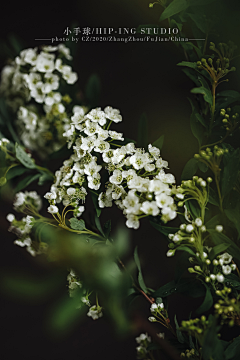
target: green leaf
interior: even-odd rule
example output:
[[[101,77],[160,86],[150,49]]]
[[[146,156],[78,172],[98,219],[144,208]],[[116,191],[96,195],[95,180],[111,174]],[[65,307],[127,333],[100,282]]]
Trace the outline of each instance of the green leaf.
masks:
[[[144,293],[148,293],[147,288],[144,281],[141,269],[140,259],[139,261],[137,246],[136,247],[134,251],[134,259],[137,266],[139,272],[138,277],[138,281],[141,288],[144,292]]]
[[[211,204],[216,205],[214,206],[219,206],[219,199],[217,194],[210,186],[209,188],[209,197],[208,202]]]
[[[27,169],[27,168],[20,165],[16,166],[15,166],[9,170],[6,176],[7,180],[9,180],[13,178],[21,175],[26,172],[31,171]]]
[[[188,7],[189,6],[187,1],[185,0],[173,0],[169,5],[163,12],[161,15],[159,20],[160,22],[183,11],[187,9]]]
[[[200,161],[199,160],[198,165],[199,169],[203,172],[205,173],[208,169],[208,168],[207,164],[204,163]]]
[[[216,257],[219,253],[223,252],[229,248],[230,246],[230,244],[220,244],[215,246],[211,249],[211,250],[209,254],[209,258],[211,261],[216,258]]]
[[[179,250],[187,252],[193,256],[196,257],[196,255],[194,251],[190,248],[187,246],[181,245],[177,247],[176,250],[176,251]]]
[[[236,207],[232,209],[224,209],[224,211],[229,220],[233,222],[238,232],[238,240],[240,237],[240,205],[238,202],[236,206]]]
[[[156,141],[154,141],[152,145],[160,149],[161,151],[164,141],[164,135],[160,136]]]
[[[234,258],[239,260],[240,262],[240,249],[232,240],[222,233],[220,233],[214,230],[208,230],[211,236],[211,238],[215,245],[218,245],[224,243],[224,244],[228,244],[230,245],[228,249],[229,249],[228,251]]]
[[[176,65],[181,66],[185,66],[196,70],[199,71],[198,67],[196,62],[191,62],[183,61],[179,63]]]
[[[14,190],[15,194],[16,193],[27,187],[27,186],[36,180],[40,177],[40,174],[36,174],[34,175],[30,175],[26,177],[19,182]]]
[[[182,345],[185,341],[184,337],[179,329],[179,326],[177,320],[176,315],[174,316],[174,320],[176,327],[176,333],[178,341],[179,341]]]
[[[97,74],[92,74],[89,79],[86,86],[85,92],[87,100],[88,100],[88,104],[93,108],[97,106],[98,106],[99,102],[101,86],[100,80]]]
[[[194,158],[193,158],[189,160],[184,167],[181,177],[181,180],[188,180],[192,178],[195,174],[197,172],[198,166],[198,161]]]
[[[192,13],[188,13],[188,15],[193,21],[196,25],[202,32],[204,35],[207,31],[207,24],[206,17],[203,13],[199,13],[199,10],[198,12]]]
[[[39,178],[38,186],[39,184],[40,186],[44,184],[49,181],[53,181],[53,176],[50,174],[46,172],[42,172],[41,176]]]
[[[79,219],[73,218],[72,218],[68,221],[70,221],[70,225],[73,230],[77,230],[81,231],[85,229],[85,223],[83,219],[77,220]]]
[[[208,360],[212,359],[221,360],[225,360],[224,351],[223,345],[222,344],[217,335],[219,328],[216,323],[217,323],[217,319],[215,317],[211,316],[211,318],[209,315],[208,321],[212,320],[210,326],[206,331],[204,335],[204,339],[202,348],[202,352],[203,360]]]
[[[213,298],[210,290],[208,286],[207,286],[203,283],[206,289],[206,292],[204,300],[200,307],[196,310],[196,314],[201,314],[209,310],[213,304]]]
[[[98,217],[101,215],[101,208],[99,206],[98,201],[98,197],[99,195],[93,192],[91,192],[91,195],[95,209]]]
[[[233,340],[233,341],[226,349],[224,353],[225,355],[226,360],[239,360],[240,356],[240,335]]]
[[[146,151],[148,148],[148,130],[147,117],[145,113],[143,113],[140,118],[138,126],[138,146],[145,149]]]
[[[198,94],[202,94],[204,98],[204,100],[210,104],[211,107],[213,104],[213,99],[211,91],[203,86],[200,87],[192,88],[191,93]]]
[[[108,238],[110,234],[111,230],[111,220],[109,220],[104,224],[103,231],[104,233],[106,238]]]
[[[189,99],[190,102],[192,107],[192,113],[190,119],[190,123],[191,129],[193,134],[196,138],[198,141],[200,147],[201,145],[203,140],[204,134],[204,129],[197,116],[195,115],[198,114],[198,113],[193,104],[191,100]]]
[[[203,287],[202,283],[191,278],[181,278],[178,282],[172,281],[162,286],[153,293],[153,297],[159,297],[163,298],[175,293],[179,292],[184,294],[185,295],[196,298],[204,295],[205,293],[205,287]]]
[[[78,293],[73,297],[66,298],[62,298],[51,310],[49,314],[48,323],[49,321],[48,327],[48,331],[50,331],[55,335],[64,335],[69,332],[72,328],[80,319],[83,312],[85,308],[84,304],[81,301],[82,292],[78,291]],[[80,305],[82,307],[79,309]]]
[[[224,197],[227,193],[231,191],[237,179],[240,166],[240,150],[239,148],[234,151],[228,152],[229,153],[224,153],[223,160],[224,167],[222,172],[221,181],[221,195]]]
[[[95,216],[95,223],[97,228],[101,234],[105,237],[105,235],[102,229],[100,221],[98,216],[96,214]]]
[[[33,169],[36,167],[35,163],[32,158],[31,159],[21,146],[17,143],[15,145],[16,157],[26,168]]]

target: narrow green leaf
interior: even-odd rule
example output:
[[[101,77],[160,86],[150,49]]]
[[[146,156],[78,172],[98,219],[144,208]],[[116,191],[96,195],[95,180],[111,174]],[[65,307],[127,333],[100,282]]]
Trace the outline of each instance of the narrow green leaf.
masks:
[[[210,104],[211,107],[213,103],[213,99],[212,94],[210,90],[202,86],[201,87],[193,88],[191,91],[191,93],[198,94],[202,94],[204,98],[204,100]]]
[[[161,15],[159,20],[160,22],[177,14],[187,9],[188,7],[188,2],[185,0],[173,0],[166,9],[165,9]]]
[[[6,176],[7,180],[9,180],[13,178],[21,175],[26,172],[27,172],[31,171],[27,169],[27,168],[20,165],[16,166],[15,166],[9,170]]]
[[[41,176],[39,178],[38,186],[39,184],[40,186],[44,184],[49,181],[53,181],[53,175],[52,177],[49,173],[45,172],[42,172]]]
[[[215,246],[211,249],[211,250],[209,254],[209,258],[211,261],[216,258],[216,257],[219,253],[223,252],[229,248],[230,246],[230,244],[220,244]]]
[[[209,288],[209,287],[204,284],[204,285],[206,289],[206,293],[203,303],[201,305],[196,311],[197,314],[202,314],[204,312],[208,311],[211,307],[213,304],[213,300],[211,292]]]
[[[240,150],[239,148],[234,151],[229,152],[224,154],[223,159],[224,167],[222,172],[221,181],[221,193],[223,197],[232,190],[233,187],[237,179],[240,166]]]
[[[95,216],[95,223],[97,228],[101,234],[105,237],[105,235],[102,229],[99,217],[96,215]]]
[[[160,136],[156,141],[154,141],[152,145],[160,149],[161,151],[164,141],[164,135]]]
[[[134,259],[137,266],[139,272],[138,277],[138,281],[141,288],[144,292],[145,293],[147,293],[147,288],[144,281],[142,274],[140,260],[139,261],[137,246],[136,247],[134,251]]]
[[[196,62],[191,62],[183,61],[177,64],[179,66],[183,66],[191,68],[196,70],[199,71],[198,67]]]
[[[232,240],[222,233],[220,233],[215,230],[208,230],[214,243],[216,245],[222,244],[223,243],[227,245],[228,244],[230,245],[228,249],[229,249],[228,251],[236,260],[237,258],[239,262],[240,260],[240,249]]]
[[[176,327],[176,333],[178,341],[179,341],[182,345],[185,341],[184,337],[179,329],[179,326],[177,320],[176,315],[174,316],[174,320]]]
[[[190,119],[190,124],[193,135],[195,136],[199,143],[199,146],[201,146],[203,140],[204,134],[204,128],[198,119],[197,115],[196,117],[197,111],[194,106],[191,100],[189,99],[190,102],[192,107],[192,113]]]
[[[235,338],[232,343],[230,343],[228,347],[226,349],[224,353],[225,355],[226,360],[239,360],[240,356],[240,336],[239,336]]]
[[[73,230],[77,230],[81,231],[85,229],[85,223],[83,219],[78,220],[77,218],[72,218],[68,221],[70,221],[70,225]]]
[[[23,179],[19,182],[14,190],[15,194],[16,193],[27,187],[27,186],[36,180],[40,177],[40,174],[36,174],[34,175],[30,175]]]
[[[198,166],[198,161],[194,158],[193,158],[189,160],[184,167],[181,177],[181,180],[188,180],[192,178],[195,174],[197,172]]]
[[[108,238],[110,234],[111,230],[111,220],[109,220],[104,224],[103,231],[104,233],[106,238]]]
[[[211,326],[207,329],[204,335],[204,339],[202,349],[202,354],[203,360],[208,360],[212,359],[221,360],[225,360],[224,351],[223,345],[222,344],[217,335],[219,328],[216,323],[217,321],[216,317],[211,316],[211,318],[209,315],[208,321],[212,320],[211,322]]]
[[[98,203],[98,194],[96,194],[93,192],[91,192],[91,196],[93,201],[94,206],[96,210],[97,216],[99,217],[101,213],[101,210]]]

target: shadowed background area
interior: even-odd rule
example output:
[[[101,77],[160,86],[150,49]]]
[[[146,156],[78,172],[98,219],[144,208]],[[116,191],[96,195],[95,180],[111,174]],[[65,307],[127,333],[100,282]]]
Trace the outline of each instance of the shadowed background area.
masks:
[[[192,135],[189,122],[191,108],[187,98],[193,85],[177,65],[185,56],[176,43],[140,42],[85,42],[79,41],[75,47],[76,55],[72,66],[79,76],[79,82],[83,95],[89,76],[95,72],[101,80],[101,91],[99,106],[104,107],[108,105],[118,108],[123,116],[123,122],[117,125],[114,130],[122,131],[126,137],[137,140],[138,124],[141,114],[146,113],[148,121],[148,139],[150,144],[164,133],[165,137],[162,152],[163,159],[169,162],[170,172],[174,174],[179,183],[182,170],[185,164],[198,150],[197,140]],[[23,250],[12,244],[16,236],[7,232],[8,226],[5,215],[11,212],[12,193],[9,188],[1,197],[1,217],[0,221],[2,245],[1,258],[1,274],[21,272],[36,276],[36,283],[56,273],[56,290],[53,295],[31,298],[26,302],[2,288],[2,304],[0,310],[1,321],[4,334],[4,341],[0,351],[4,360],[12,359],[16,354],[22,358],[28,359],[63,360],[70,356],[73,360],[81,358],[85,360],[104,357],[106,359],[135,359],[135,345],[134,336],[119,341],[114,337],[112,329],[104,318],[95,322],[88,318],[71,333],[60,340],[47,335],[45,318],[59,297],[67,293],[66,280],[67,272],[60,269],[55,270],[52,265],[40,260],[33,259]],[[136,28],[142,24],[157,24],[162,10],[158,5],[153,9],[148,9],[149,0],[139,0],[123,1],[93,0],[58,3],[50,1],[32,2],[20,2],[16,4],[6,3],[1,15],[1,30],[0,37],[3,43],[7,43],[11,33],[17,35],[26,48],[45,44],[50,46],[51,41],[38,41],[34,39],[63,38],[65,29],[78,27],[103,28]],[[159,287],[173,278],[175,259],[166,259],[167,243],[145,219],[138,231],[130,230],[131,238],[131,251],[138,243],[140,256],[142,260],[144,277],[149,287]],[[239,22],[240,8],[237,1],[223,1],[226,5],[225,17],[216,29],[209,41],[224,42],[231,40],[237,44],[240,50]],[[178,297],[185,306],[180,310],[178,301],[174,296],[168,301],[179,314],[179,321],[188,315],[189,299]],[[113,217],[113,227],[125,223],[119,210],[115,209],[103,213],[103,221]],[[238,89],[240,73],[239,58],[234,63],[238,71],[229,75],[232,89]],[[6,58],[3,45],[0,52],[1,67],[5,65]],[[140,304],[149,317],[149,304],[142,299]],[[46,185],[41,191],[43,195],[49,189]],[[191,33],[186,27],[186,33]]]

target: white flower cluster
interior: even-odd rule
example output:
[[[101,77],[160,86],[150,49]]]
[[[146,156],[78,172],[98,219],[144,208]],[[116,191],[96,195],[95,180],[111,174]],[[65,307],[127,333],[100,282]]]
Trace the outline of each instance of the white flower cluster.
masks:
[[[47,246],[47,244],[43,242],[33,241],[31,231],[32,233],[32,228],[35,222],[35,217],[28,215],[20,220],[16,220],[15,215],[11,213],[7,215],[7,219],[11,224],[9,231],[14,233],[20,238],[16,240],[15,239],[14,244],[24,247],[26,246],[27,251],[33,256],[35,256],[44,252]],[[24,193],[22,192],[17,193],[13,205],[15,211],[22,212],[38,213],[42,206],[42,201],[40,197],[35,190],[29,192],[25,191]]]
[[[83,289],[83,294],[85,295],[80,298],[80,302],[76,308],[79,309],[80,307],[81,309],[84,304],[88,306],[89,308],[87,315],[88,316],[95,320],[103,316],[102,309],[102,307],[97,304],[92,306],[91,305],[89,298],[89,293],[85,290],[87,289]],[[83,284],[80,280],[76,273],[73,269],[71,269],[67,277],[68,282],[69,294],[70,297],[78,296],[77,288],[78,289],[83,288]]]
[[[24,216],[20,222],[16,220],[14,215],[10,213],[10,214],[7,215],[7,219],[11,224],[10,228],[9,229],[10,232],[13,232],[20,238],[16,240],[13,243],[21,247],[25,247],[26,245],[26,249],[32,256],[36,256],[36,254],[40,253],[33,248],[33,244],[30,235],[34,221],[34,217],[27,215],[25,218]]]
[[[147,346],[151,343],[151,338],[147,333],[143,334],[143,332],[140,336],[135,339],[138,345],[136,349],[137,351],[137,359],[149,359],[148,354]]]
[[[64,134],[69,142],[69,148],[73,145],[74,153],[55,174],[57,180],[46,197],[51,200],[50,204],[55,206],[55,202],[61,202],[65,205],[73,205],[78,213],[79,200],[84,201],[87,194],[86,187],[97,192],[101,186],[101,178],[100,171],[105,168],[109,171],[108,180],[103,191],[98,195],[99,208],[111,207],[113,201],[123,212],[127,219],[126,225],[130,228],[138,229],[139,225],[139,218],[151,215],[156,216],[161,214],[161,219],[166,222],[176,217],[176,206],[172,197],[172,185],[175,181],[174,175],[165,173],[168,163],[160,157],[160,150],[152,145],[148,145],[148,151],[135,147],[134,143],[128,143],[122,146],[114,141],[124,141],[123,134],[108,129],[112,122],[118,123],[123,120],[118,110],[108,106],[103,110],[96,108],[87,113],[81,108],[72,116],[69,128]],[[57,206],[50,210],[57,211]]]
[[[58,150],[64,143],[62,136],[66,126],[70,122],[65,106],[70,100],[68,95],[63,96],[58,90],[62,79],[68,84],[74,84],[77,80],[77,74],[73,72],[71,66],[64,64],[63,59],[71,60],[69,49],[62,44],[55,47],[49,46],[44,46],[40,52],[37,48],[23,50],[17,58],[11,64],[4,67],[2,71],[0,91],[6,99],[7,104],[17,113],[17,119],[16,123],[21,139],[25,146],[32,150],[43,150],[39,153],[43,156],[50,152]]]
[[[31,192],[25,191],[24,193],[22,192],[17,193],[13,204],[14,210],[21,212],[24,208],[28,207],[32,208],[38,212],[39,212],[42,206],[42,202],[41,198],[37,193],[36,191],[29,191]]]

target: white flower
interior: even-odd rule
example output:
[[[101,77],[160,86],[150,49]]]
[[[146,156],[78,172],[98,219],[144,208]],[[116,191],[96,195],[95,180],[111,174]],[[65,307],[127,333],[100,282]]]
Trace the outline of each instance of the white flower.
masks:
[[[145,334],[142,333],[140,336],[135,339],[138,344],[142,343],[143,341],[147,340],[147,342],[151,342],[151,338],[150,335],[149,337],[147,333]]]
[[[109,135],[112,139],[117,140],[123,141],[124,139],[122,136],[124,135],[121,133],[119,133],[115,131],[109,131]]]
[[[172,197],[167,195],[166,193],[161,193],[161,194],[156,196],[156,203],[159,208],[164,208],[168,207],[174,203],[174,201]]]
[[[25,194],[22,192],[18,192],[20,193],[17,193],[14,201],[13,206],[15,210],[19,210],[17,209],[24,204],[25,200]]]
[[[190,233],[194,230],[194,226],[192,224],[188,224],[186,227],[186,232]]]
[[[174,256],[175,252],[175,250],[168,250],[167,254],[165,254],[169,257]]]
[[[138,229],[140,225],[140,223],[137,216],[132,214],[127,214],[127,218],[126,225],[129,229],[130,228]]]
[[[6,216],[8,217],[6,217],[9,222],[13,222],[15,219],[15,215],[14,215],[10,213]]]
[[[156,321],[155,317],[150,317],[147,319],[151,322],[156,322],[157,320]]]
[[[159,160],[158,159],[160,155],[160,151],[157,147],[153,147],[150,143],[148,146],[148,150],[150,154],[154,157],[155,160]]]
[[[217,281],[221,283],[224,282],[224,278],[225,279],[223,275],[221,274],[217,274],[216,277]]]
[[[223,226],[221,225],[217,225],[215,228],[216,231],[218,232],[222,232],[223,230]]]
[[[92,176],[87,176],[88,184],[89,188],[91,189],[98,190],[100,188],[101,182],[100,183],[101,178],[99,174],[97,173],[96,173]]]
[[[114,169],[113,174],[114,175],[110,176],[109,181],[113,184],[117,185],[121,184],[121,183],[123,179],[122,172],[119,170],[115,170]]]
[[[222,265],[222,270],[224,275],[229,275],[231,273],[232,269],[230,265]]]
[[[201,227],[202,225],[202,220],[200,218],[196,218],[195,221],[195,223],[197,227]]]
[[[102,192],[99,196],[98,199],[99,203],[99,207],[102,208],[107,207],[111,207],[112,205],[112,196],[110,195],[105,195],[107,194]]]
[[[145,214],[154,216],[158,215],[160,211],[158,207],[157,206],[156,202],[154,201],[148,202],[150,201],[146,201],[144,202],[143,202],[141,207],[140,210],[145,213]]]
[[[54,214],[59,212],[58,207],[53,205],[50,205],[47,210],[48,210],[49,213]]]
[[[24,239],[24,241],[19,240],[15,240],[14,243],[15,244],[21,247],[29,246],[27,247],[31,246],[32,242],[33,241],[29,238],[31,237],[28,237]]]
[[[107,142],[100,139],[97,139],[95,145],[94,149],[97,153],[98,152],[102,153],[108,151],[110,147],[110,144]]]
[[[95,305],[91,307],[90,306],[89,312],[88,310],[87,316],[92,317],[93,320],[95,320],[103,316],[102,309],[102,307]]]
[[[159,333],[156,335],[160,338],[164,339],[165,337],[165,333]]]
[[[146,154],[135,153],[135,154],[130,157],[130,164],[137,170],[139,170],[143,168],[148,162],[148,158]]]
[[[175,183],[175,177],[171,174],[165,174],[164,170],[163,169],[161,170],[160,171],[156,177],[158,179],[165,183],[167,183],[171,184]]]
[[[58,47],[59,52],[63,54],[66,58],[66,59],[71,60],[72,60],[72,56],[70,54],[70,49],[68,48],[63,44],[59,44]]]
[[[48,200],[54,200],[58,197],[57,196],[55,192],[48,192],[44,195],[44,199],[45,198]]]
[[[225,253],[219,256],[219,262],[221,265],[225,264],[229,264],[232,260],[232,256],[230,254],[226,253]]]
[[[54,67],[54,62],[53,60],[54,56],[49,56],[51,55],[43,52],[41,52],[38,56],[36,62],[36,69],[40,72],[51,72],[53,71],[55,66]]]
[[[113,109],[112,107],[108,106],[106,107],[105,107],[104,111],[106,115],[107,118],[116,123],[121,122],[122,120],[122,116],[120,115],[120,111],[117,109]]]
[[[99,125],[103,126],[105,125],[107,120],[106,119],[106,114],[99,108],[97,108],[92,110],[85,116],[88,118],[92,121],[98,123],[99,123]]]

